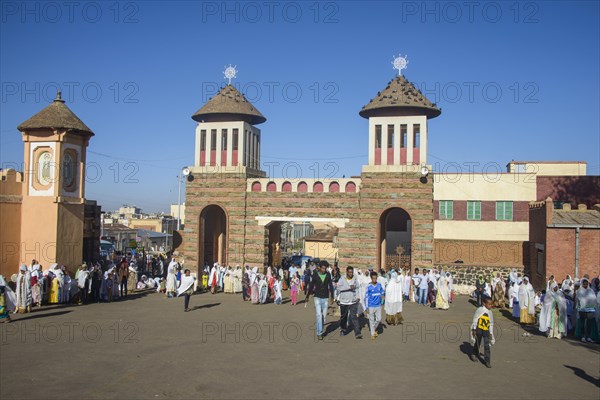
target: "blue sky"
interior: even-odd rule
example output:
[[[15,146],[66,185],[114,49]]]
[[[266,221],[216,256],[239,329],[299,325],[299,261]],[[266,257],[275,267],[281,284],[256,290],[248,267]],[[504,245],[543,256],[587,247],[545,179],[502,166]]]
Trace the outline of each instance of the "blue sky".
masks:
[[[224,81],[222,70],[231,63],[240,70],[235,83],[268,119],[261,127],[263,168],[273,176],[296,175],[299,165],[302,177],[358,175],[367,160],[367,121],[357,113],[395,74],[391,64],[393,55],[408,54],[409,64],[403,74],[442,108],[442,115],[429,123],[429,161],[437,170],[474,162],[503,169],[509,160],[587,160],[589,174],[600,174],[599,2],[480,2],[471,8],[463,2],[160,2],[20,2],[2,1],[0,38],[1,112],[0,160],[4,168],[23,163],[22,142],[16,126],[46,106],[60,86],[69,107],[96,133],[88,148],[88,163],[93,163],[96,173],[88,179],[86,197],[98,200],[106,211],[124,204],[135,204],[147,211],[167,210],[170,203],[177,203],[177,175],[181,167],[193,164],[195,123],[190,117]]]

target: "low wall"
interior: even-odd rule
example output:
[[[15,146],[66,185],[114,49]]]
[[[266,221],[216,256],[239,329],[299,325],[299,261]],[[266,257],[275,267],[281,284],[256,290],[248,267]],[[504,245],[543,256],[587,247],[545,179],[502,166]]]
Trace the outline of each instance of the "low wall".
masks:
[[[437,270],[443,270],[452,274],[454,287],[454,292],[457,294],[470,294],[475,288],[475,283],[478,275],[482,274],[486,277],[491,275],[495,276],[499,272],[504,280],[508,279],[510,271],[515,268],[519,277],[524,276],[524,267],[518,267],[508,266],[499,267],[479,266],[459,264],[436,265]]]

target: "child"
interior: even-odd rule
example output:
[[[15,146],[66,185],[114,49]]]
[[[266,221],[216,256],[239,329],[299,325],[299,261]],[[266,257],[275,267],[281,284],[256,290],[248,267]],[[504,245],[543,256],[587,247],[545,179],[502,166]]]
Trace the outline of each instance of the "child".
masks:
[[[190,270],[185,268],[184,274],[181,279],[181,283],[177,291],[177,296],[184,295],[184,312],[190,311],[189,306],[190,297],[194,291],[194,285],[196,278],[190,275]]]
[[[282,300],[282,287],[281,276],[277,275],[274,282],[273,286],[274,294],[274,300],[275,304],[281,304]]]
[[[290,281],[290,291],[291,303],[292,305],[296,305],[297,301],[297,294],[299,289],[299,285],[300,281],[298,277],[297,273],[292,276],[292,277]]]
[[[368,316],[371,335],[371,339],[373,340],[378,336],[377,329],[381,320],[381,305],[383,304],[385,296],[385,291],[382,285],[377,280],[378,276],[377,272],[372,271],[370,275],[371,281],[369,285],[367,286],[365,294],[365,303],[368,309]]]
[[[484,359],[486,368],[491,368],[491,354],[490,345],[495,345],[495,339],[493,333],[493,314],[490,310],[493,305],[492,299],[488,297],[484,297],[482,306],[478,308],[475,312],[471,328],[472,332],[471,341],[473,347],[470,358],[473,362],[477,361],[480,354],[479,350],[482,339],[484,343]]]

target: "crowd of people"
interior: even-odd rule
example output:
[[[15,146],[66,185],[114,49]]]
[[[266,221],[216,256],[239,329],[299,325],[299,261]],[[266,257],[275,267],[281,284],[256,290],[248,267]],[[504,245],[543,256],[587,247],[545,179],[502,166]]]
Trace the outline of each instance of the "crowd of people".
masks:
[[[377,339],[382,318],[381,309],[385,310],[385,320],[388,325],[403,324],[402,306],[405,301],[442,310],[448,310],[454,299],[454,280],[450,272],[436,269],[411,271],[407,268],[383,270],[345,268],[345,273],[323,261],[318,264],[309,262],[284,268],[267,266],[259,271],[258,267],[225,266],[215,263],[211,267],[205,266],[199,279],[173,257],[166,268],[163,256],[122,258],[102,264],[98,263],[83,264],[71,275],[64,265],[52,264],[46,270],[34,259],[30,265],[20,265],[19,272],[8,279],[0,275],[0,319],[10,322],[10,312],[25,313],[44,305],[75,303],[108,302],[127,297],[132,290],[152,289],[168,298],[184,296],[184,310],[188,312],[190,296],[200,288],[215,293],[241,294],[242,300],[257,304],[283,304],[283,293],[289,290],[289,302],[293,307],[298,304],[300,292],[304,293],[304,307],[308,306],[309,298],[313,295],[315,304],[317,337],[322,338],[324,334],[323,326],[330,301],[337,303],[336,314],[340,316],[340,334],[344,336],[354,331],[356,338],[362,338],[358,317],[365,316],[368,320],[371,339]],[[550,338],[561,338],[571,334],[585,342],[599,341],[600,311],[599,278],[590,279],[587,275],[580,279],[572,279],[568,274],[560,284],[551,276],[544,290],[535,292],[528,277],[519,277],[514,268],[506,280],[497,272],[490,276],[478,275],[471,295],[479,310],[479,319],[492,317],[484,309],[507,308],[512,310],[512,316],[523,325],[534,325]]]

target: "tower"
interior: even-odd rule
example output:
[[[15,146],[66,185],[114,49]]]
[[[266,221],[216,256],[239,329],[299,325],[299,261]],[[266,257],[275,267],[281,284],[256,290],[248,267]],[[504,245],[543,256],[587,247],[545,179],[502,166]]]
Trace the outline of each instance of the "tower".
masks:
[[[71,268],[81,264],[82,258],[85,197],[85,173],[86,149],[90,139],[94,134],[66,105],[59,91],[56,98],[52,103],[17,127],[21,131],[24,144],[24,176],[21,213],[21,262],[29,262],[35,257],[45,266],[55,262],[64,264]]]
[[[194,114],[192,118],[199,123],[196,128],[195,166],[200,168],[203,172],[232,172],[257,174],[260,170],[260,153],[261,131],[254,126],[266,121],[265,117],[231,84],[227,84]]]
[[[400,73],[406,66],[408,62],[405,57],[399,56],[392,62],[399,75],[391,80],[386,87],[361,109],[359,115],[369,120],[368,165],[363,166],[361,178],[361,210],[378,216],[376,221],[375,256],[376,267],[388,270],[395,267],[422,267],[431,268],[433,247],[433,180],[426,177],[431,169],[427,162],[428,132],[428,120],[441,115],[441,110],[427,99],[419,90]]]
[[[391,80],[385,88],[373,99],[360,110],[359,115],[369,120],[369,161],[366,170],[374,172],[415,170],[409,166],[427,166],[427,157],[428,135],[427,121],[440,115],[441,111],[436,105],[432,103],[410,82],[404,76],[400,75]]]

